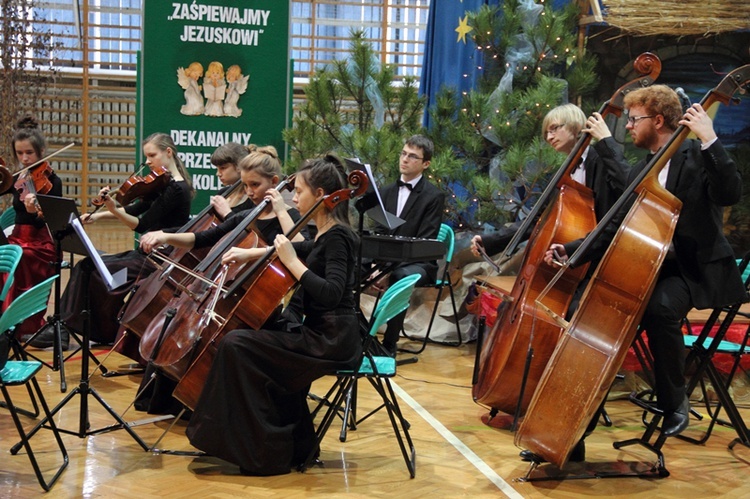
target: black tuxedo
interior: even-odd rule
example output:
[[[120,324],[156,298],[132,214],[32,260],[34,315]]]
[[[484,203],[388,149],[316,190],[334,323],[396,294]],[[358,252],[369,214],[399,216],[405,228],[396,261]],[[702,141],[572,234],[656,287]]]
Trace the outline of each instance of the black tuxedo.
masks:
[[[379,232],[394,235],[432,239],[437,238],[442,220],[446,195],[423,176],[413,188],[399,216],[406,222],[392,231],[380,226]],[[402,264],[392,270],[389,276],[389,283],[393,284],[402,278],[412,274],[420,274],[421,278],[417,281],[417,285],[425,285],[436,281],[438,266],[437,261],[426,261]],[[382,344],[391,352],[395,352],[395,346],[402,328],[406,311],[389,320]],[[382,193],[383,202],[387,211],[395,215],[397,211],[399,188],[398,184],[394,183],[383,188]]]
[[[435,239],[438,235],[443,216],[445,197],[444,193],[427,180],[426,176],[423,175],[410,194],[399,217],[405,221],[402,225],[393,230],[389,230],[384,227],[379,227],[377,232],[386,234],[427,239]],[[382,197],[386,211],[396,215],[399,191],[398,185],[394,183],[382,189]],[[437,271],[437,262],[432,261],[415,264],[424,268],[430,279],[435,280]]]

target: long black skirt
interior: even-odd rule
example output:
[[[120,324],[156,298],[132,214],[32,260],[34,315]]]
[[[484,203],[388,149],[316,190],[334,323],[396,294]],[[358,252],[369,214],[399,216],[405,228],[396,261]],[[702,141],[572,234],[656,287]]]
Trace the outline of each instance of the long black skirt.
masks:
[[[186,432],[192,444],[211,455],[239,465],[245,473],[264,476],[288,473],[305,459],[316,444],[313,424],[306,399],[310,385],[316,379],[340,369],[352,368],[361,356],[361,341],[355,315],[337,316],[332,314],[321,321],[322,331],[301,326],[289,332],[266,330],[238,330],[228,333],[220,342],[215,360]]]

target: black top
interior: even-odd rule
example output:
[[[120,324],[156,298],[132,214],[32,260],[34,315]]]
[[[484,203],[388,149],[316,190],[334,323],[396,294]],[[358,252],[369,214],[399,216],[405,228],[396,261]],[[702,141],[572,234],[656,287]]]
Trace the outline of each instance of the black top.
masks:
[[[339,314],[354,314],[355,301],[353,291],[355,286],[354,257],[356,249],[356,236],[350,228],[339,225],[335,225],[317,239],[293,243],[297,255],[305,262],[308,268],[300,280],[301,286],[295,295],[302,293],[302,305],[306,325],[314,329],[316,325],[310,323],[322,319],[325,313],[332,312]],[[300,300],[292,299],[290,305],[299,304]]]
[[[245,211],[229,217],[227,220],[216,226],[200,232],[195,233],[194,249],[209,247],[214,245],[225,235],[235,229],[252,210],[245,210]],[[277,217],[267,219],[258,219],[255,223],[257,230],[261,235],[267,244],[271,244],[277,235],[283,232]],[[288,212],[293,221],[296,222],[301,218],[298,210],[289,207]]]
[[[44,219],[40,217],[35,213],[31,213],[27,212],[24,202],[20,198],[19,192],[15,189],[15,185],[11,190],[13,197],[13,205],[15,212],[15,224],[20,225],[32,225],[38,228],[44,227],[45,223]],[[48,178],[52,185],[52,187],[46,195],[62,197],[62,180],[53,172]]]
[[[139,222],[134,231],[140,233],[174,227],[182,226],[189,220],[191,193],[187,182],[183,180],[179,181],[172,179],[160,195],[152,200],[143,200],[132,203],[124,208],[127,214],[139,217]]]

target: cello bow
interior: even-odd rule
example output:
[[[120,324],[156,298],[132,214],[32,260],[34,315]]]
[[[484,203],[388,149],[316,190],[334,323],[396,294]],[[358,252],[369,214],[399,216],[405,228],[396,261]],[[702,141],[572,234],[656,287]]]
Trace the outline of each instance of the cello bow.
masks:
[[[525,448],[558,467],[563,467],[605,397],[631,345],[673,235],[682,203],[658,183],[658,174],[689,134],[689,129],[682,124],[633,181],[627,190],[558,273],[577,263],[595,242],[617,226],[616,233],[582,296],[579,308],[574,314],[546,368],[515,438],[516,445]],[[706,110],[717,103],[730,104],[735,91],[746,93],[750,85],[750,64],[731,71],[700,103]],[[615,222],[633,196],[638,196],[620,225]]]

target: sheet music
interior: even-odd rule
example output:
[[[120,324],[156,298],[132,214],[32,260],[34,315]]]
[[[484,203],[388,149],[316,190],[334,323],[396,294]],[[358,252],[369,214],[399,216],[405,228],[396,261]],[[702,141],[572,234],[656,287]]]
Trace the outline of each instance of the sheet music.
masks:
[[[123,268],[113,275],[106,266],[100,256],[84,229],[79,219],[72,214],[69,222],[74,229],[79,238],[86,248],[88,255],[93,261],[97,270],[104,280],[108,289],[111,291],[123,285],[127,279],[127,269]]]

